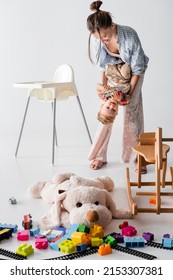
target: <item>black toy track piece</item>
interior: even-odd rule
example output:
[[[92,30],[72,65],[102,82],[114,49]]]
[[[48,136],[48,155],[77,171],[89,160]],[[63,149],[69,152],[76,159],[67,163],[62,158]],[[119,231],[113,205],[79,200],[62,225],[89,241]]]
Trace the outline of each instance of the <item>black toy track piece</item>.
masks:
[[[70,254],[58,257],[51,258],[45,259],[48,260],[71,260],[87,256],[98,252],[98,247],[92,247],[87,250],[82,252],[77,252]],[[129,248],[128,248],[118,245],[114,246],[111,246],[113,247],[111,248],[121,252],[145,259],[150,260],[156,259],[157,257],[153,255],[145,253]],[[109,235],[113,236],[118,233],[113,232],[109,234]],[[106,237],[105,235],[104,240]]]
[[[93,247],[89,248],[88,250],[81,252],[77,252],[62,256],[51,258],[45,259],[48,260],[71,260],[76,259],[87,256],[93,254],[97,253],[98,249],[99,248]]]
[[[161,243],[159,243],[151,241],[147,241],[145,244],[148,246],[160,249],[173,250],[172,246],[171,248],[167,247],[163,247],[163,244]]]
[[[133,255],[137,257],[138,257],[149,260],[157,259],[157,257],[153,255],[146,253],[142,252],[129,248],[124,247],[119,245],[117,245],[114,247],[111,248],[121,252],[128,254]]]
[[[21,255],[5,249],[1,248],[0,249],[0,255],[2,255],[8,257],[12,259],[19,260],[24,260],[28,258],[26,257]]]

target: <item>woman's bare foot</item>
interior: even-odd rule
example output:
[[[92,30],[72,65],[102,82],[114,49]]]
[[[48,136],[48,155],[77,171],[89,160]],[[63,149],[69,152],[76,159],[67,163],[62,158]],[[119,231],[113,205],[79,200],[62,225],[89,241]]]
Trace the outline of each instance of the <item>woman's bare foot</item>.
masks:
[[[93,160],[91,164],[90,163],[90,168],[96,170],[100,169],[105,163],[106,165],[106,162],[103,162],[99,160]]]

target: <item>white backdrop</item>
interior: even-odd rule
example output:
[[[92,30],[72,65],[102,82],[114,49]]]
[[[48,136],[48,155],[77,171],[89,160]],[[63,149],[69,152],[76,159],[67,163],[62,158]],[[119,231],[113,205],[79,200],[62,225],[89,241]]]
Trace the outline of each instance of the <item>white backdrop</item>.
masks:
[[[95,85],[99,80],[100,76],[98,67],[93,67],[89,61],[87,52],[88,36],[88,32],[86,26],[86,19],[90,12],[89,6],[92,0],[68,0],[64,1],[56,0],[0,0],[0,86],[0,133],[18,133],[25,106],[27,91],[20,89],[14,89],[13,84],[20,81],[43,80],[51,80],[58,65],[65,63],[71,64],[74,68],[76,81],[84,111],[86,115],[91,132],[94,133],[97,126],[96,114],[100,103],[95,92]],[[155,130],[156,126],[162,126],[166,135],[173,137],[172,123],[173,119],[173,93],[172,89],[173,41],[173,19],[172,15],[173,9],[173,0],[125,0],[121,1],[115,0],[105,0],[101,8],[111,12],[116,23],[132,26],[138,33],[145,51],[150,60],[148,69],[146,73],[143,91],[143,97],[145,116],[145,130]],[[50,125],[51,109],[45,104],[41,104],[33,100],[30,107],[26,129],[31,130],[44,130]],[[74,122],[78,130],[83,126],[75,100],[72,98],[65,104],[58,106],[57,118],[61,118],[61,122],[58,124],[61,129],[70,129],[69,122]],[[115,127],[121,128],[122,120],[121,111]]]

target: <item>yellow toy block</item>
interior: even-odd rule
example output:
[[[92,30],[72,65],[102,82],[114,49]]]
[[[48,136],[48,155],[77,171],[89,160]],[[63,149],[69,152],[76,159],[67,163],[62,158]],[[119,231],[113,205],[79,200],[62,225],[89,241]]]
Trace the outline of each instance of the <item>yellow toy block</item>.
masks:
[[[96,237],[92,238],[91,239],[91,246],[95,247],[99,247],[102,243],[103,245],[103,239]]]
[[[86,234],[82,232],[73,232],[71,236],[72,241],[76,243],[77,244],[86,243]]]
[[[20,246],[18,248],[16,252],[16,253],[26,257],[34,253],[34,249],[33,249],[32,245],[30,245],[25,243]]]
[[[60,242],[58,246],[61,252],[67,253],[71,253],[76,252],[76,243],[71,240],[65,240],[61,242],[61,244]]]
[[[104,236],[104,232],[102,226],[95,224],[93,228],[90,229],[90,233],[92,236],[93,237],[97,237],[102,238]]]

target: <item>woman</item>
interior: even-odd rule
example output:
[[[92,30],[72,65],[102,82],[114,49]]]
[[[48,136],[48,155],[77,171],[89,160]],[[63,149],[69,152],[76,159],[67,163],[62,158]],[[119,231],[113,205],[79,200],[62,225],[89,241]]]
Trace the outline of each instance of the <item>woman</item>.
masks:
[[[123,26],[113,22],[111,14],[107,11],[99,10],[102,3],[101,1],[95,1],[89,6],[93,13],[87,18],[87,27],[90,32],[89,41],[89,58],[93,64],[93,60],[91,56],[91,38],[92,40],[92,46],[95,52],[96,58],[96,63],[99,62],[101,73],[101,86],[103,87],[103,91],[109,88],[108,83],[108,79],[105,73],[106,65],[109,64],[116,65],[124,63],[128,64],[131,69],[130,89],[129,89],[128,94],[130,97],[130,103],[124,107],[124,121],[122,147],[122,162],[129,162],[132,155],[132,147],[137,144],[136,140],[139,136],[140,133],[144,131],[143,107],[142,102],[142,87],[145,71],[146,71],[149,59],[144,52],[139,38],[135,30],[127,26]],[[101,123],[95,137],[89,156],[89,160],[92,160],[90,167],[94,169],[98,169],[102,167],[103,164],[107,162],[107,150],[112,128],[113,122],[112,123],[106,124]],[[142,173],[146,173],[146,167],[143,167]],[[136,158],[132,159],[136,162]]]

